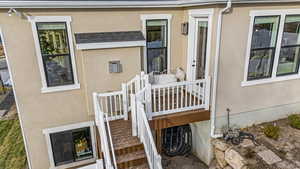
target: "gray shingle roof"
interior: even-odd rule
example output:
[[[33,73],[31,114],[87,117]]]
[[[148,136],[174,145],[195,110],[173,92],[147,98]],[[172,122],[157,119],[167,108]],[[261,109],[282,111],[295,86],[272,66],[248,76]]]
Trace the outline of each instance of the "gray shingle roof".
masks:
[[[135,41],[141,41],[145,40],[145,39],[141,31],[126,31],[122,32],[106,32],[88,33],[76,33],[75,36],[76,42],[77,44],[90,43],[97,43],[112,42],[116,42]]]

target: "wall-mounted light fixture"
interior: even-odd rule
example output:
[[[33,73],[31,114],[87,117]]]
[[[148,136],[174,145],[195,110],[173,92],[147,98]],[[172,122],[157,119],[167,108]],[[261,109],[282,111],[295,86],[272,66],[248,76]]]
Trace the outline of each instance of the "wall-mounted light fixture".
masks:
[[[7,13],[9,17],[10,16],[14,16],[12,15],[14,14],[19,17],[21,17],[21,19],[25,19],[28,20],[30,16],[26,14],[25,14],[22,12],[15,10],[17,9],[11,8],[10,8]]]
[[[188,35],[188,22],[185,22],[181,24],[181,31],[182,35]]]

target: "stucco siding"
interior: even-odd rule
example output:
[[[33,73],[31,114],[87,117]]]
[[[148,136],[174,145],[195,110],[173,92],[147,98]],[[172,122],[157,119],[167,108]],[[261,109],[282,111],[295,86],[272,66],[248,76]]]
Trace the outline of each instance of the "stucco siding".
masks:
[[[292,80],[256,85],[252,86],[242,87],[241,84],[244,78],[244,74],[246,55],[246,50],[248,38],[250,19],[249,15],[251,10],[285,9],[299,8],[300,5],[295,5],[277,6],[233,6],[233,11],[230,13],[225,15],[222,35],[222,39],[220,61],[219,77],[217,95],[217,116],[223,116],[226,112],[226,108],[231,108],[231,114],[255,111],[265,108],[295,103],[296,102],[300,102],[300,87],[299,89],[300,80]]]
[[[140,48],[136,47],[132,48],[112,49],[81,51],[75,49],[75,57],[79,82],[81,87],[75,90],[54,92],[52,93],[41,93],[42,84],[31,27],[31,23],[14,15],[9,17],[6,10],[0,10],[0,22],[7,50],[7,54],[12,70],[12,74],[15,85],[25,135],[28,145],[28,149],[30,160],[32,165],[32,169],[44,169],[49,168],[49,163],[45,138],[42,132],[43,129],[86,121],[93,120],[93,115],[91,95],[92,92],[102,92],[106,91],[119,90],[122,82],[126,82],[141,70],[140,59],[141,53]],[[140,17],[141,14],[172,14],[171,31],[171,69],[178,67],[184,67],[183,61],[186,57],[183,53],[182,36],[180,31],[181,27],[183,11],[178,9],[174,10],[131,10],[127,9],[119,10],[97,10],[95,9],[83,10],[58,9],[60,10],[34,9],[36,10],[28,10],[24,12],[33,16],[71,16],[72,20],[71,24],[72,34],[79,32],[102,32],[142,30],[142,23]],[[123,67],[123,72],[119,74],[112,74],[108,73],[108,60],[120,60]],[[75,42],[73,37],[73,42],[75,47]]]

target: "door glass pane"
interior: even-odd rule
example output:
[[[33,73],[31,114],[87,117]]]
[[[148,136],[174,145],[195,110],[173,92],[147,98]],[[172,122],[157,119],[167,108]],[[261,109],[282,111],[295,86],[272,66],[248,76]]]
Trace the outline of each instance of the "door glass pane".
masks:
[[[261,17],[255,17],[254,25],[253,30],[251,48],[250,57],[248,69],[248,80],[252,80],[266,78],[271,77],[272,73],[273,63],[277,38],[279,24],[280,16],[265,16]]]
[[[299,33],[300,27],[300,16],[286,16],[283,34],[280,53],[277,71],[277,76],[283,75],[294,74],[298,73],[299,67],[299,59],[300,35],[300,31]]]
[[[41,22],[43,23],[37,23],[37,28],[41,51],[44,67],[47,84],[48,87],[65,85],[74,84],[73,73],[71,62],[71,58],[69,48],[67,30],[65,23],[47,23]]]
[[[208,22],[206,21],[199,21],[198,24],[197,41],[197,48],[196,69],[196,79],[204,79],[205,77],[205,64],[206,60],[207,44],[208,25]]]
[[[167,23],[168,25],[167,20],[149,20],[146,22],[147,42],[147,63],[148,73],[153,71],[158,72],[162,72],[167,70]]]

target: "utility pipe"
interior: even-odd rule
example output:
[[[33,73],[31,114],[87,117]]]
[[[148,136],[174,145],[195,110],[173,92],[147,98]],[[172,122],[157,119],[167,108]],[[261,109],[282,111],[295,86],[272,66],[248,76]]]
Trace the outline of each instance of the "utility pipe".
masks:
[[[222,137],[222,134],[217,134],[215,133],[216,125],[216,108],[217,88],[218,78],[219,64],[220,50],[221,42],[222,24],[223,18],[223,14],[227,13],[231,10],[232,6],[232,4],[231,0],[228,0],[227,2],[227,6],[219,12],[218,19],[217,36],[216,49],[216,53],[214,65],[213,87],[212,96],[213,94],[212,100],[212,104],[211,115],[210,120],[211,118],[211,137],[216,138]]]

